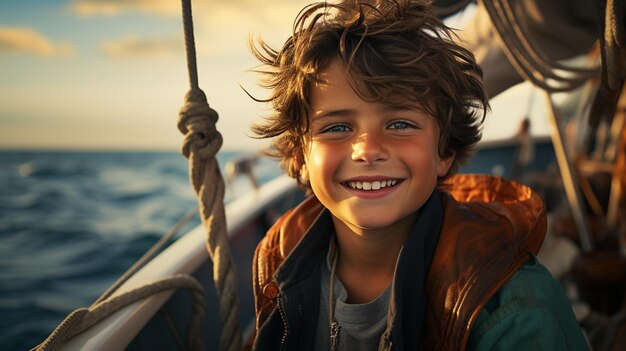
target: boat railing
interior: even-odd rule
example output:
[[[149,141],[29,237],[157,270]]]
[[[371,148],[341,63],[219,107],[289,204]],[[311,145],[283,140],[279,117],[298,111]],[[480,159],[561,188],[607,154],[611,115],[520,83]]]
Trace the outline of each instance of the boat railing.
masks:
[[[119,350],[124,349],[155,314],[168,300],[175,291],[171,290],[156,294],[150,297],[127,306],[114,313],[99,323],[68,341],[61,349],[66,350]],[[208,261],[208,254],[205,245],[205,230],[201,224],[184,235],[146,265],[119,287],[112,297],[120,295],[146,284],[162,278],[179,274],[191,274],[204,262]],[[249,193],[233,201],[226,206],[226,215],[229,237],[237,232],[282,196],[297,189],[295,182],[287,176],[281,176],[263,186],[257,191]]]

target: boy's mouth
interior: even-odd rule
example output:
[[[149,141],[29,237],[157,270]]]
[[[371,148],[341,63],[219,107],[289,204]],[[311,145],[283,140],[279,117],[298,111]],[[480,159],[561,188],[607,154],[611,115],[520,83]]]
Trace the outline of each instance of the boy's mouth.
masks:
[[[346,187],[357,190],[373,191],[395,186],[400,182],[398,179],[387,179],[389,180],[371,181],[348,181],[344,183]]]

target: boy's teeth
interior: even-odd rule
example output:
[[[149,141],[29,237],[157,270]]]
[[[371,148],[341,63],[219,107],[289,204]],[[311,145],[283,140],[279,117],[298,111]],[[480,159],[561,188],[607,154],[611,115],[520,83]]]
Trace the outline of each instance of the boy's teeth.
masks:
[[[383,188],[395,185],[397,182],[397,180],[382,180],[384,181],[364,182],[349,182],[349,184],[350,188],[362,190],[379,190]]]

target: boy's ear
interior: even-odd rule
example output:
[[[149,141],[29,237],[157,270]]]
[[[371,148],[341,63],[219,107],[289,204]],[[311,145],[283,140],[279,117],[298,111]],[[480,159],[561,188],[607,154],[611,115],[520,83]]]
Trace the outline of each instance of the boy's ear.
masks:
[[[455,159],[456,151],[452,151],[451,155],[445,158],[440,158],[437,173],[438,177],[442,177],[446,176]]]
[[[304,184],[308,184],[310,179],[309,174],[308,167],[307,169],[306,163],[303,163],[300,169],[300,175],[299,173],[300,182]]]

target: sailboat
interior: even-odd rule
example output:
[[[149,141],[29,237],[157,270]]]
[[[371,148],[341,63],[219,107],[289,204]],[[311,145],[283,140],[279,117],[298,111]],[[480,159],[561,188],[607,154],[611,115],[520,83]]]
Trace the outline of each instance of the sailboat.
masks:
[[[549,138],[535,141],[553,149],[560,181],[539,177],[534,180],[537,185],[563,187],[570,213],[569,222],[562,231],[570,231],[579,251],[571,270],[580,297],[587,309],[579,318],[594,348],[610,350],[626,343],[626,304],[624,300],[626,284],[625,222],[626,126],[626,94],[623,88],[626,75],[626,58],[623,1],[574,1],[553,1],[547,5],[542,1],[480,0],[474,25],[488,25],[476,31],[474,39],[486,34],[497,39],[476,44],[473,48],[485,70],[488,93],[493,96],[526,79],[543,91],[553,131]],[[192,165],[191,178],[201,178],[194,186],[198,193],[205,223],[184,235],[156,256],[150,254],[90,307],[76,310],[40,345],[38,349],[89,350],[217,349],[219,343],[225,351],[237,349],[254,333],[254,311],[250,270],[254,248],[274,221],[285,211],[299,203],[305,197],[292,179],[282,176],[231,202],[221,211],[214,201],[223,199],[223,183],[212,159],[200,160],[190,141],[185,152],[192,162],[205,162],[200,171]],[[223,277],[218,277],[216,254],[207,249],[207,228],[215,228],[220,212],[224,212],[228,227],[226,235],[229,257],[220,259],[235,262],[238,268],[229,290],[223,287]],[[191,87],[182,116],[212,115],[194,77],[195,63],[190,1],[183,1]],[[533,21],[534,15],[544,19],[555,16],[564,23],[554,37],[572,37],[578,42],[572,52],[542,52],[548,44],[537,37],[539,23]],[[583,32],[586,40],[579,40],[579,19],[565,8],[590,9],[592,17],[603,18],[594,28]],[[560,60],[592,52],[596,49],[595,67],[567,67]],[[471,1],[436,1],[444,18],[466,7]],[[568,109],[554,102],[556,95],[577,90],[578,107]],[[480,152],[515,148],[515,143],[496,143],[482,146]],[[590,179],[599,174],[610,180],[608,189],[594,187]],[[192,130],[208,138],[206,144],[220,144],[209,137],[215,124],[207,126],[209,132]],[[238,307],[224,308],[223,300],[238,295]],[[204,178],[219,184],[207,195]],[[180,127],[186,133],[195,127],[183,118]],[[608,200],[602,201],[599,193],[608,191]],[[608,298],[612,300],[610,306],[597,302]],[[233,328],[225,328],[226,320],[232,321]],[[208,146],[215,154],[220,146]],[[235,333],[224,338],[225,329]],[[487,169],[500,169],[494,164]],[[216,287],[214,279],[220,280]]]

